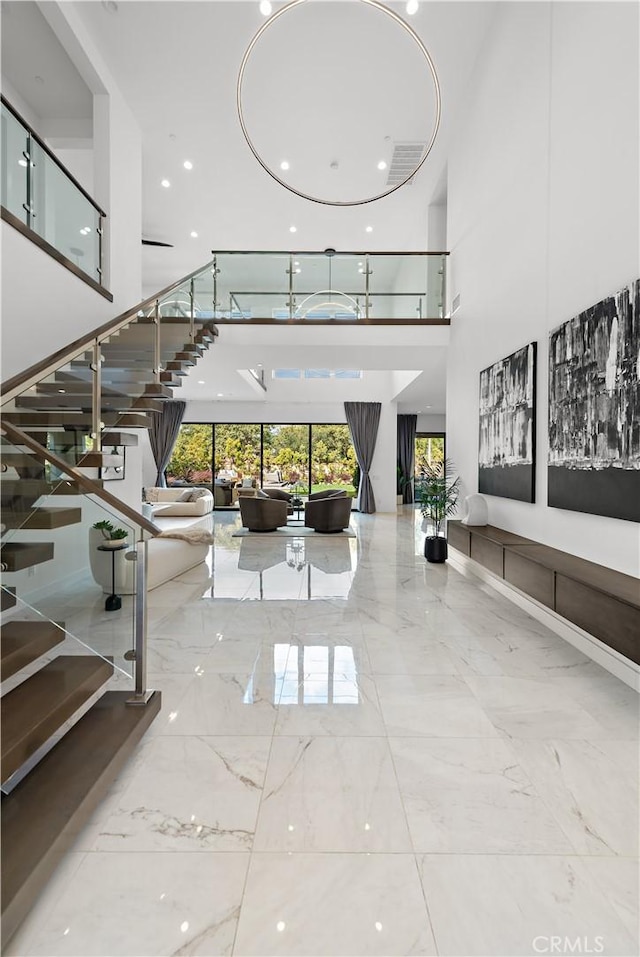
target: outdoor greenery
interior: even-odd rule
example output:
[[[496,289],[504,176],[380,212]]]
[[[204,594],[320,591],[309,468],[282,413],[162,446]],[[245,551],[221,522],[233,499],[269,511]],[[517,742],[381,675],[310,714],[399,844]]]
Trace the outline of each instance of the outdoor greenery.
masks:
[[[330,425],[315,425],[311,426],[312,458],[312,491],[335,487],[351,489],[355,495],[357,464],[347,424]],[[308,489],[309,473],[309,425],[265,425],[263,429],[263,467],[265,472],[279,471],[284,482],[294,483],[301,482]],[[213,429],[210,424],[182,425],[167,471],[169,481],[180,481],[195,484],[212,484],[211,462],[213,447]],[[239,478],[250,477],[260,480],[260,445],[261,429],[259,424],[215,424],[215,474],[221,469],[234,469]]]

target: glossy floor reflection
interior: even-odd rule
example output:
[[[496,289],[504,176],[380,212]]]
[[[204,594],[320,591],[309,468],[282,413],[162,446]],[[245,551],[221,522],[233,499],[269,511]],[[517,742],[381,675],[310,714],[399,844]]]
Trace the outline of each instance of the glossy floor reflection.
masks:
[[[580,940],[581,953],[638,954],[638,705],[635,693],[484,583],[446,566],[427,566],[422,555],[423,534],[412,510],[401,515],[353,516],[358,538],[232,538],[238,515],[215,515],[216,542],[208,563],[150,594],[149,684],[163,691],[164,710],[6,953],[44,955],[508,955],[540,953],[550,938]],[[73,613],[72,596],[62,596],[59,614]]]

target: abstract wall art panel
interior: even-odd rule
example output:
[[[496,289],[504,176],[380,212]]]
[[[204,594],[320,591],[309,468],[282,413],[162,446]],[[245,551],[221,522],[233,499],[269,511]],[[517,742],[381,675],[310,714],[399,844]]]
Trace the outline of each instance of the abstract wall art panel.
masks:
[[[479,492],[529,502],[535,501],[535,396],[536,374],[536,342],[526,346],[480,372]]]
[[[640,319],[640,279],[551,331],[549,346],[549,431],[548,506],[602,515],[636,522],[640,522],[640,383],[639,379]]]

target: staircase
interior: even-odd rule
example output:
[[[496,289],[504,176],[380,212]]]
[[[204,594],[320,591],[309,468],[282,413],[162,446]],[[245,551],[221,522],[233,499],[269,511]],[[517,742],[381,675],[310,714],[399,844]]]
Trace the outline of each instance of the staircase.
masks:
[[[158,529],[107,491],[95,471],[109,464],[112,447],[137,445],[137,430],[147,428],[215,339],[217,330],[176,317],[144,317],[137,308],[79,343],[3,386],[0,486],[2,509],[0,529],[1,598],[0,657],[2,687],[0,765],[2,792],[2,918],[4,943],[10,939],[58,862],[160,709],[160,693],[147,691],[139,624],[146,616],[135,615],[135,604],[147,601],[143,590],[110,617],[93,586],[86,609],[70,605],[72,622],[54,613],[59,595],[64,594],[64,562],[88,554],[88,527],[104,517],[129,530],[130,557],[143,566],[146,542]],[[34,591],[31,573],[38,566],[51,585]]]

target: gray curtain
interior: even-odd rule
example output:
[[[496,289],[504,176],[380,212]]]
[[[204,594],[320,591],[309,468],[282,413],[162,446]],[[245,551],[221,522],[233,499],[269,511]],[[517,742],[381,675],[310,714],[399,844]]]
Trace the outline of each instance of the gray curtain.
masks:
[[[413,482],[415,454],[415,440],[417,421],[417,414],[398,414],[397,419],[397,460],[404,483],[402,487],[403,504],[411,504],[414,500]]]
[[[377,438],[377,434],[381,411],[381,403],[345,402],[344,405],[347,422],[349,426],[356,456],[361,472],[359,491],[359,511],[365,513],[372,513],[376,511],[374,494],[369,475]]]
[[[150,413],[153,417],[153,423],[149,431],[150,442],[157,468],[156,487],[166,487],[165,470],[171,457],[179,432],[186,407],[186,401],[165,401],[162,413]]]

